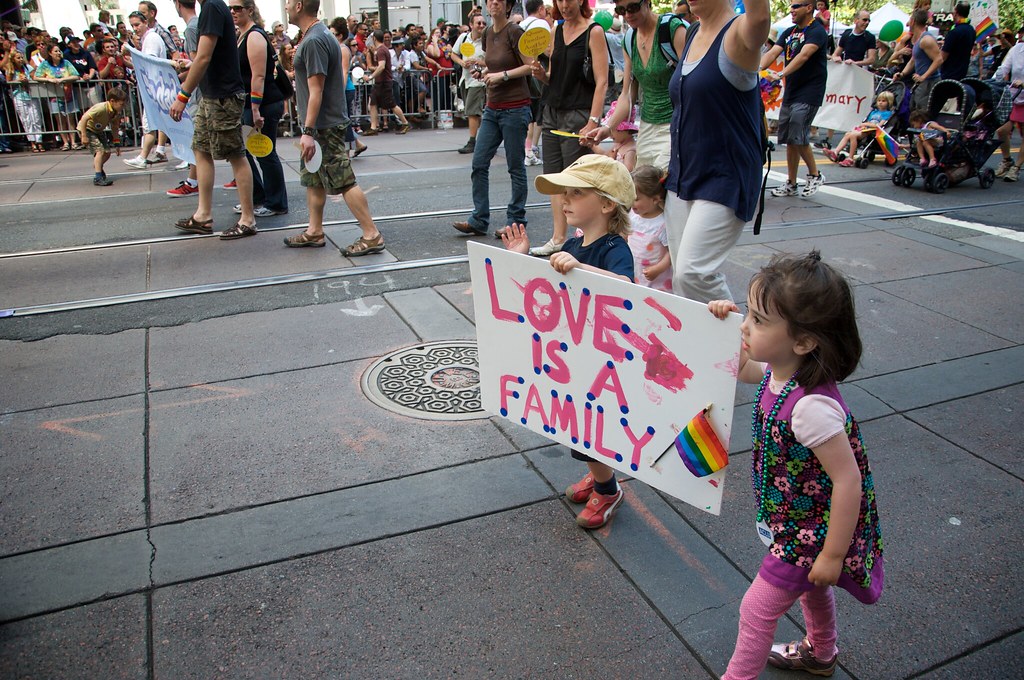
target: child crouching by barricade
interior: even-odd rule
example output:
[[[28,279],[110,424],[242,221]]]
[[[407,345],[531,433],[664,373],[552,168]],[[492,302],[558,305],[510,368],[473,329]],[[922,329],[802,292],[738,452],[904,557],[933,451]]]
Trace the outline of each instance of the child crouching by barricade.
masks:
[[[120,138],[120,124],[123,110],[128,98],[126,92],[117,86],[107,92],[106,101],[93,106],[81,117],[77,129],[80,141],[83,146],[87,145],[94,158],[94,177],[93,184],[97,186],[109,186],[114,182],[105,175],[104,165],[110,157],[112,148],[120,156],[120,145],[114,147],[113,138]]]

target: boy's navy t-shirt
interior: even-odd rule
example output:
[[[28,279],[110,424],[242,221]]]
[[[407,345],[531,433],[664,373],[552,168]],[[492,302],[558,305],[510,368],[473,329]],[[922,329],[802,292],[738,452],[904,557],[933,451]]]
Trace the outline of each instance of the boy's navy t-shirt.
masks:
[[[625,276],[634,282],[634,262],[632,253],[625,239],[615,234],[606,234],[596,240],[588,246],[583,245],[583,237],[577,237],[569,238],[562,247],[562,251],[570,254],[580,262],[621,276]]]

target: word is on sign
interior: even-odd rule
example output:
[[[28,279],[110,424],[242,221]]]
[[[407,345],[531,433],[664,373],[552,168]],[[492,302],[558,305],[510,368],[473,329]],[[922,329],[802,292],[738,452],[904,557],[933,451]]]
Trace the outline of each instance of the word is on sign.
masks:
[[[674,444],[691,420],[711,403],[706,415],[720,440],[728,446],[739,351],[739,316],[719,321],[701,304],[613,278],[579,270],[563,276],[542,260],[475,243],[468,243],[479,348],[481,396],[484,408],[593,458],[714,515],[720,512],[725,468],[699,478],[688,470]]]

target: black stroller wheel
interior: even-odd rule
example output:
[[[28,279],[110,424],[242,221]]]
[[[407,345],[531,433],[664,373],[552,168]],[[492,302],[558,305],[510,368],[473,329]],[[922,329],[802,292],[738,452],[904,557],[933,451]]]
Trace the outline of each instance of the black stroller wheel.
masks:
[[[932,187],[935,193],[940,194],[945,192],[949,185],[949,176],[944,172],[939,171],[932,179]]]
[[[995,181],[995,171],[991,168],[985,168],[979,175],[979,182],[982,189],[988,189],[992,187]]]
[[[896,167],[891,176],[892,183],[896,186],[900,186],[902,182],[902,179],[905,169],[902,165],[898,167]]]
[[[901,180],[904,187],[909,187],[913,185],[916,178],[916,171],[911,167],[905,167]]]

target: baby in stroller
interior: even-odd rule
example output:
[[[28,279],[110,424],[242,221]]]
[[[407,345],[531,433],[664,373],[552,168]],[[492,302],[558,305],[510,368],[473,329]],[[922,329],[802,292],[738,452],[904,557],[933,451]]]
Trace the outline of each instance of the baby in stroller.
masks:
[[[928,121],[928,112],[924,110],[914,110],[910,116],[910,124],[911,130],[917,130],[915,142],[915,147],[923,169],[936,167],[938,163],[936,156],[936,149],[944,145],[947,135],[953,131],[933,121]]]
[[[822,152],[832,161],[843,167],[851,167],[856,164],[854,160],[859,143],[865,143],[870,144],[875,137],[876,131],[880,127],[885,129],[895,113],[895,95],[890,91],[885,90],[879,93],[876,98],[874,107],[865,119],[864,122],[845,134],[835,149],[826,149]],[[849,148],[848,156],[843,150]],[[867,167],[866,163],[860,167]]]

